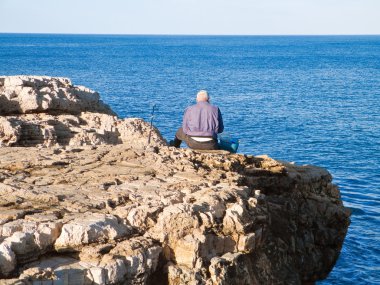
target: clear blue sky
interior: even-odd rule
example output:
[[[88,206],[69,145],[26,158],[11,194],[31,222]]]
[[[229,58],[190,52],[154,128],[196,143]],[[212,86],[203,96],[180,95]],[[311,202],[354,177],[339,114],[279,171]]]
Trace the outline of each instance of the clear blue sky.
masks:
[[[380,0],[228,0],[0,0],[0,32],[37,33],[89,33],[102,34],[106,33],[117,34],[251,34],[255,35],[268,34],[380,34]]]

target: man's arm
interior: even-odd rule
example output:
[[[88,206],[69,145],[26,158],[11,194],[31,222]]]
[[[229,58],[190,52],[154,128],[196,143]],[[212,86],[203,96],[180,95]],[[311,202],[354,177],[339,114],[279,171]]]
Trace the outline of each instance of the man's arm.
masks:
[[[222,133],[224,130],[224,125],[222,115],[220,110],[218,107],[218,123],[219,121],[218,133]]]
[[[184,133],[187,134],[189,130],[188,125],[189,115],[189,111],[188,113],[189,108],[187,108],[184,113],[183,117],[182,128]]]

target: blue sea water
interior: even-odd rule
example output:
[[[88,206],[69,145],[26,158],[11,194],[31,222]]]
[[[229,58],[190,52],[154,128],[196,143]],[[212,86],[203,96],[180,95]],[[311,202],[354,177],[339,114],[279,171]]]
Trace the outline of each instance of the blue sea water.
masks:
[[[227,132],[242,139],[239,152],[254,154],[267,154],[274,158],[291,161],[301,164],[314,164],[325,167],[333,174],[334,180],[340,187],[345,205],[353,210],[352,221],[340,258],[330,276],[319,284],[380,284],[380,82],[380,36],[155,36],[55,35],[0,34],[0,75],[30,74],[69,77],[75,84],[84,85],[100,92],[103,99],[122,117],[141,117],[149,120],[152,105],[157,103],[158,111],[153,121],[167,139],[172,138],[181,121],[184,108],[193,102],[198,89],[207,89],[212,97],[212,101],[222,109]]]

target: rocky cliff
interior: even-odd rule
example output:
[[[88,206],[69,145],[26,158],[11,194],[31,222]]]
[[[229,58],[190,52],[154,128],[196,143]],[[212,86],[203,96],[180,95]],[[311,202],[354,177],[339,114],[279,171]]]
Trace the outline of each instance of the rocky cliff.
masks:
[[[79,146],[83,145],[120,144],[132,143],[139,146],[147,145],[148,140],[146,134],[149,130],[149,125],[142,120],[135,118],[119,120],[114,112],[100,100],[98,93],[82,86],[73,86],[70,79],[45,77],[15,76],[0,77],[0,146],[45,146],[64,145]],[[155,145],[164,145],[165,143],[158,131],[153,129],[151,139]]]
[[[302,166],[276,161],[266,156],[231,154],[222,151],[206,152],[168,147],[157,130],[153,128],[151,144],[146,144],[150,129],[148,124],[138,119],[118,119],[112,111],[100,101],[97,93],[83,87],[73,86],[67,78],[22,77],[0,77],[0,228],[0,284],[208,284],[306,284],[325,278],[338,258],[349,223],[349,212],[342,204],[338,188],[331,181],[331,175],[324,169],[313,166]]]

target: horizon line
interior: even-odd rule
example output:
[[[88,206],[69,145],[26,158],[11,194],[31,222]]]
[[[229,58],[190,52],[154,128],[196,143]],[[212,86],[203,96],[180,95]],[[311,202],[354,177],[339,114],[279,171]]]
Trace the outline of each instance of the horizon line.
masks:
[[[67,32],[62,33],[40,32],[0,32],[0,34],[21,35],[78,35],[109,36],[224,36],[229,37],[238,36],[236,37],[243,36],[275,36],[273,37],[282,36],[314,36],[380,36],[380,34],[189,34],[183,33],[185,34],[177,33],[169,34],[151,33],[153,34],[145,33],[140,33],[142,34],[136,33],[95,33],[65,33]]]

